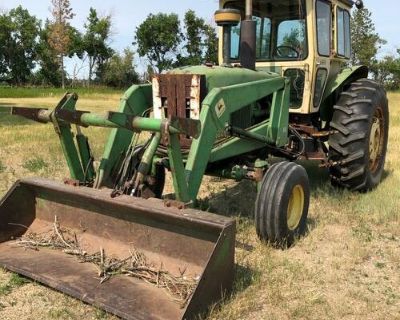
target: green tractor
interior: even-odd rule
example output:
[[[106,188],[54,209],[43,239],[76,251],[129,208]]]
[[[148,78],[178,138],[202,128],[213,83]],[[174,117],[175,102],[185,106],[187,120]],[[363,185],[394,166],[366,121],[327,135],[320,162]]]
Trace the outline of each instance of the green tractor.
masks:
[[[42,179],[21,179],[0,202],[0,265],[127,319],[188,319],[194,317],[231,288],[234,274],[235,220],[194,209],[204,174],[238,180],[253,180],[258,191],[254,214],[257,233],[262,241],[281,248],[292,245],[295,239],[306,231],[310,191],[307,172],[295,160],[316,160],[329,170],[334,185],[363,193],[377,186],[382,178],[387,147],[389,118],[387,94],[380,85],[368,79],[368,67],[346,67],[351,56],[350,11],[353,5],[362,7],[362,1],[338,0],[250,0],[244,1],[222,0],[214,18],[220,29],[220,66],[206,65],[179,68],[155,76],[151,84],[134,85],[123,95],[118,112],[96,114],[76,109],[77,95],[67,93],[53,111],[42,108],[13,108],[12,113],[43,123],[52,123],[59,138],[71,176],[62,183]],[[89,126],[113,128],[98,166],[95,166],[88,140],[80,128]],[[174,194],[163,194],[166,170],[171,172]],[[51,234],[57,245],[42,246],[36,235]],[[92,261],[96,261],[105,282],[101,284],[92,274],[97,271]],[[36,250],[27,250],[22,244],[33,242]],[[272,157],[283,158],[281,162],[271,161]]]

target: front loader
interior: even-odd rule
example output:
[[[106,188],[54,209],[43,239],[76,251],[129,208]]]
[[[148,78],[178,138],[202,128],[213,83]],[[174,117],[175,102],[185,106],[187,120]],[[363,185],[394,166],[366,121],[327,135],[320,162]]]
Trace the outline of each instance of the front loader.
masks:
[[[379,185],[384,167],[388,135],[388,105],[385,92],[377,83],[366,79],[369,70],[364,66],[345,68],[350,56],[350,11],[353,0],[274,0],[234,1],[222,0],[214,18],[220,29],[220,65],[181,67],[153,77],[152,84],[133,85],[123,96],[118,111],[96,114],[77,109],[78,95],[68,92],[53,111],[43,108],[13,108],[11,113],[42,123],[52,125],[57,133],[70,173],[63,183],[40,178],[19,180],[0,202],[0,265],[127,319],[191,319],[203,312],[231,289],[234,275],[235,219],[196,210],[197,196],[205,174],[240,181],[245,179],[253,181],[257,188],[254,218],[257,233],[261,241],[280,248],[288,247],[306,231],[310,192],[307,172],[296,160],[318,161],[330,171],[333,185],[363,192]],[[90,126],[112,128],[103,156],[95,167],[88,139],[82,129]],[[174,193],[163,193],[166,171],[170,172]]]

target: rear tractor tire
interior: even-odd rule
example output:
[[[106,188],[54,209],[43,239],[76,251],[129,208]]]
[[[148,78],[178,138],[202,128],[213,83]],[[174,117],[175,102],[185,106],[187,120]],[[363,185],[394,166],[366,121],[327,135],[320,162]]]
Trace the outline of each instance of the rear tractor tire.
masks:
[[[332,184],[341,187],[356,191],[365,192],[374,188],[380,183],[384,169],[388,139],[389,117],[388,102],[385,91],[380,85],[373,81],[366,79],[361,79],[351,84],[347,91],[342,93],[337,103],[334,107],[334,111],[333,118],[331,122],[331,128],[338,131],[329,138],[329,159],[333,165],[330,169]]]
[[[283,248],[291,246],[296,238],[302,235],[306,230],[310,193],[309,180],[305,169],[301,166],[294,163],[285,161],[272,165],[263,178],[257,198],[255,208],[255,224],[258,237],[263,241],[267,242],[276,247]]]

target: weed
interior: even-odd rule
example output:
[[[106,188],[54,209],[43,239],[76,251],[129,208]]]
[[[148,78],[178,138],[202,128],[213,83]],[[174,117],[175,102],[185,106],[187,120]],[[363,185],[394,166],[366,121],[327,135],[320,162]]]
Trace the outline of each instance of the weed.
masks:
[[[10,287],[8,283],[4,285],[0,285],[0,296],[2,296],[6,295],[10,293],[12,288]]]
[[[98,309],[96,309],[95,314],[95,319],[98,320],[102,320],[107,318],[107,314],[104,310]]]
[[[0,159],[0,173],[6,172],[5,171],[7,168],[2,162]]]
[[[11,278],[10,277],[9,283],[13,288],[17,288],[22,286],[28,283],[30,283],[30,280],[17,274],[12,273]]]
[[[48,166],[48,164],[40,157],[35,157],[37,158],[30,159],[23,163],[22,167],[29,171],[33,173],[36,173],[43,169],[47,168]]]
[[[0,286],[0,296],[4,296],[9,294],[13,291],[12,290],[20,287],[30,282],[29,280],[16,274],[12,274],[8,282],[4,285]]]
[[[353,227],[352,231],[354,236],[361,240],[365,242],[371,242],[373,239],[373,233],[370,227],[363,222],[361,222],[359,226]]]
[[[69,310],[66,308],[63,308],[59,309],[51,309],[48,311],[48,315],[50,319],[71,319],[73,315],[70,310]]]

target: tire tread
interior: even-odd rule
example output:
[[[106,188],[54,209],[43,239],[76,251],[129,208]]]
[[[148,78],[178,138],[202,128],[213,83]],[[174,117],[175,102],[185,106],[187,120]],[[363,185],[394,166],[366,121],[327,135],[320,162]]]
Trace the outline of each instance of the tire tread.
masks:
[[[351,84],[345,92],[341,93],[339,99],[333,108],[334,112],[330,125],[332,129],[337,130],[329,137],[329,158],[333,166],[330,170],[332,183],[342,187],[363,192],[374,188],[381,179],[384,164],[387,145],[387,131],[385,131],[385,140],[383,160],[375,177],[369,170],[369,151],[368,147],[369,137],[369,132],[375,110],[379,104],[384,110],[385,119],[388,124],[388,110],[386,92],[378,83],[368,79],[359,79]]]

